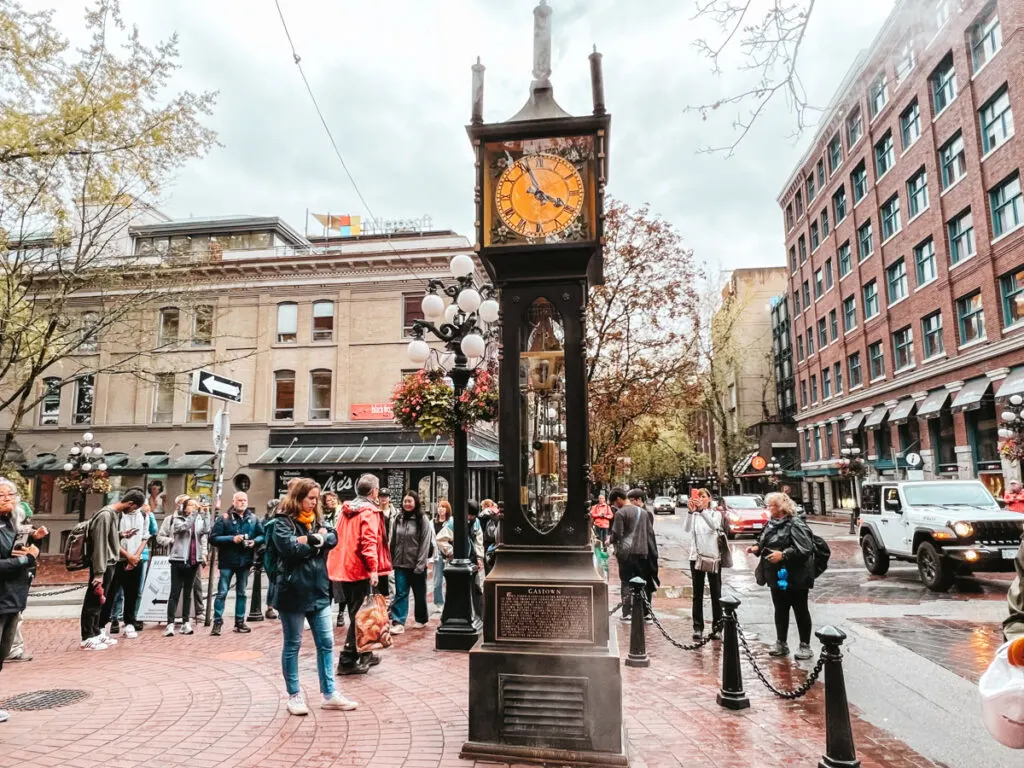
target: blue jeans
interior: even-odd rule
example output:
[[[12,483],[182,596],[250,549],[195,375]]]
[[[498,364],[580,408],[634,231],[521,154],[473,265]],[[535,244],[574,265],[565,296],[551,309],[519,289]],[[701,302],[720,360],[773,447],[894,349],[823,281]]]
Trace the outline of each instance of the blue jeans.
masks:
[[[394,623],[404,625],[407,619],[409,604],[409,593],[411,587],[415,600],[415,613],[416,621],[422,624],[427,624],[429,617],[426,601],[426,572],[416,573],[411,569],[403,568],[395,568],[394,572],[395,580],[395,596],[391,610],[391,618]]]
[[[438,554],[434,562],[433,587],[433,601],[436,606],[442,606],[444,603],[444,594],[443,590],[444,582],[444,577],[443,573],[445,565],[445,561],[444,557]]]
[[[218,589],[214,604],[214,621],[221,621],[224,612],[226,597],[233,577],[235,581],[235,619],[236,623],[243,622],[247,614],[247,583],[250,567],[234,568],[220,568]]]
[[[294,695],[300,692],[298,665],[298,657],[301,646],[304,620],[308,620],[317,652],[317,664],[320,692],[326,697],[334,693],[335,687],[333,668],[333,629],[331,623],[331,611],[329,605],[319,610],[306,613],[279,613],[283,633],[282,670],[288,694]]]

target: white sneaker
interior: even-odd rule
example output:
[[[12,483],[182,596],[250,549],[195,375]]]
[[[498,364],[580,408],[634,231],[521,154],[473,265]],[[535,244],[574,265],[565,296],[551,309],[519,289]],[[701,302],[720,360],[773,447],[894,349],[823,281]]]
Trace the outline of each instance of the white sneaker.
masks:
[[[359,706],[355,701],[348,699],[336,690],[331,696],[324,698],[321,704],[321,709],[328,710],[335,710],[350,711],[355,709]]]
[[[289,696],[287,703],[287,709],[290,714],[298,716],[303,716],[308,714],[309,710],[301,693]]]
[[[99,651],[107,649],[108,645],[102,641],[101,635],[83,641],[80,645],[80,649],[88,651]]]
[[[168,623],[165,629],[164,636],[167,637],[173,636],[175,633],[175,628],[174,623]]]
[[[0,710],[0,723],[5,722],[9,719],[9,714],[8,712],[4,710]]]
[[[414,622],[413,627],[417,629],[421,629],[427,626],[428,626],[428,624],[424,622]]]
[[[107,633],[105,629],[102,629],[99,638],[105,645],[110,646],[116,645],[118,641],[110,637]]]
[[[393,623],[390,628],[390,633],[392,636],[397,635],[404,633],[405,629],[404,625],[395,623]]]
[[[125,627],[123,635],[127,639],[137,639],[137,633],[133,625],[129,624]]]
[[[190,622],[184,622],[181,628],[181,633],[184,635],[189,635],[193,634],[193,630],[192,626]]]

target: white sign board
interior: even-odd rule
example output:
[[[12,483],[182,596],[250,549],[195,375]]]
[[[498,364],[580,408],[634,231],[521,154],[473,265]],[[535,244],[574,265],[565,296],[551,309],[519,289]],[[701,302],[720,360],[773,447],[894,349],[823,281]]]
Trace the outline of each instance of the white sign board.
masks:
[[[167,607],[170,593],[171,571],[169,559],[165,556],[151,557],[145,583],[142,593],[140,610],[137,619],[143,621],[165,623],[167,618]]]
[[[193,371],[191,392],[201,394],[227,401],[239,403],[242,399],[242,383],[204,370]]]

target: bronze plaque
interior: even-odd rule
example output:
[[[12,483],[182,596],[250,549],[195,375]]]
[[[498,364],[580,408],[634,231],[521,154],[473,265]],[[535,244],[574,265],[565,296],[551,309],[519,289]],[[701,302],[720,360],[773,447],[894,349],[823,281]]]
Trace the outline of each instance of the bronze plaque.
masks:
[[[495,621],[495,639],[499,641],[589,644],[595,643],[594,603],[593,588],[589,586],[520,584],[499,583],[495,585],[496,594]]]

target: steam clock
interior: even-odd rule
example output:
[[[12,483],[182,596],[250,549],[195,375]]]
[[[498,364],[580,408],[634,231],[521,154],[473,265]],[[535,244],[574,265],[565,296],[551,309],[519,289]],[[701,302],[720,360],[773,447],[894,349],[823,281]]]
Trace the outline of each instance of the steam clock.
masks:
[[[499,435],[503,474],[504,520],[494,568],[486,579],[483,642],[470,653],[469,741],[463,746],[462,757],[514,762],[528,761],[578,765],[626,765],[621,706],[621,675],[616,637],[609,630],[607,584],[595,567],[589,541],[588,494],[588,432],[584,337],[588,287],[602,281],[602,218],[610,121],[604,106],[600,53],[590,55],[594,114],[573,118],[555,102],[550,77],[550,9],[543,0],[534,11],[534,77],[526,105],[507,122],[483,122],[483,65],[474,65],[472,122],[468,129],[476,161],[476,239],[479,256],[499,290],[502,313]]]

